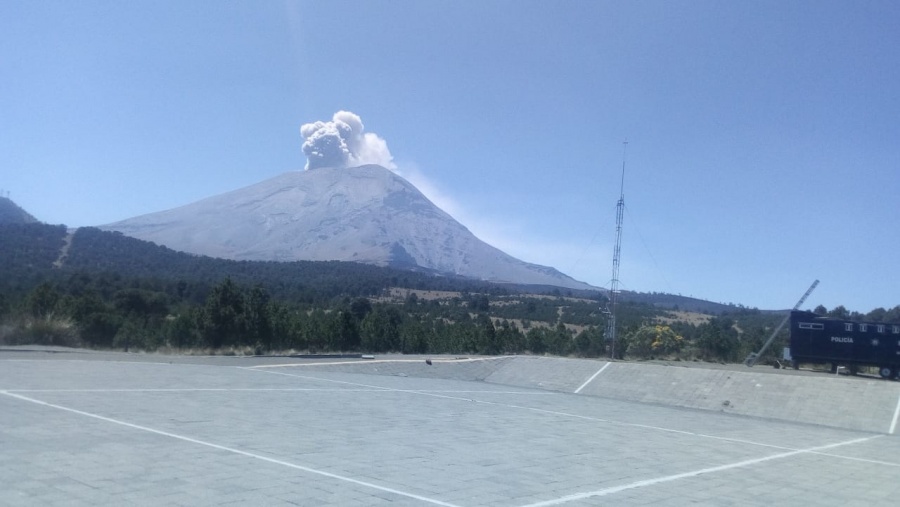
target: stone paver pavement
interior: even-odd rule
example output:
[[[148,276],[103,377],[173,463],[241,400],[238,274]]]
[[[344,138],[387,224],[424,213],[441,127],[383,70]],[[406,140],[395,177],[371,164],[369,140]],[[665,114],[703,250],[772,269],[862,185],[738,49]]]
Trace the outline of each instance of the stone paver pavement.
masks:
[[[81,355],[76,360],[30,358],[0,353],[0,505],[455,505],[459,506],[616,505],[760,505],[798,503],[822,505],[881,504],[900,498],[900,437],[487,383],[449,379],[382,376],[286,367],[273,369],[231,365],[110,361],[101,356]]]

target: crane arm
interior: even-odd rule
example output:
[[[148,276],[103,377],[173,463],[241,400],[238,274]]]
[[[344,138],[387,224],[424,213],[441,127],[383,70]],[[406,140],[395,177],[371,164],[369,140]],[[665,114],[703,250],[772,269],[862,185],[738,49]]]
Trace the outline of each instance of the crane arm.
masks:
[[[766,351],[781,330],[790,318],[790,313],[788,313],[759,351],[755,353],[750,353],[744,361],[744,364],[749,367],[754,366],[759,357]],[[819,284],[819,280],[815,280],[806,292],[792,309],[792,311],[797,311],[817,286]]]

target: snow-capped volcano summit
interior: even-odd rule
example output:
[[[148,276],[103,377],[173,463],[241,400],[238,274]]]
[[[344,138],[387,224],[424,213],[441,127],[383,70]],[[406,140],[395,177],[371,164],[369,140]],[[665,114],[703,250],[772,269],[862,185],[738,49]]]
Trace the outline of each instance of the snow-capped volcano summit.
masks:
[[[418,267],[484,280],[525,284],[536,284],[581,289],[594,289],[551,268],[520,261],[481,241],[462,225],[432,203],[410,183],[391,171],[375,164],[345,169],[322,168],[285,173],[260,183],[170,210],[135,217],[100,227],[190,253],[237,260],[293,261],[298,260],[340,260],[401,267]]]

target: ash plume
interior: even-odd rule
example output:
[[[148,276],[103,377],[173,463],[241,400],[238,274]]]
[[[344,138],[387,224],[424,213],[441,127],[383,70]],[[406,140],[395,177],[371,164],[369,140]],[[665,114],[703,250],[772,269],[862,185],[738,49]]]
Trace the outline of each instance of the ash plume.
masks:
[[[392,170],[396,168],[385,140],[374,133],[364,131],[364,126],[359,116],[349,111],[339,111],[332,116],[332,121],[318,121],[301,125],[301,134],[303,141],[302,149],[307,158],[306,170],[323,167],[343,168],[369,164],[376,164]]]

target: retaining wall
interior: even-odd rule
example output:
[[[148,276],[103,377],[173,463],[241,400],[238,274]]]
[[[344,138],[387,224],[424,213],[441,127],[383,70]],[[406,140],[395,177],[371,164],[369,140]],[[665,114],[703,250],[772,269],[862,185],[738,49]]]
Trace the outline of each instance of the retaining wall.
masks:
[[[900,410],[900,383],[881,379],[772,372],[764,372],[762,368],[739,370],[654,364],[524,356],[464,359],[434,359],[429,366],[424,359],[378,359],[366,362],[311,364],[305,366],[324,371],[481,381],[497,384],[550,390],[582,396],[597,396],[620,400],[667,405],[881,433],[894,434],[899,430],[897,421]]]

